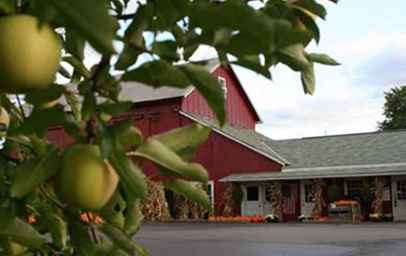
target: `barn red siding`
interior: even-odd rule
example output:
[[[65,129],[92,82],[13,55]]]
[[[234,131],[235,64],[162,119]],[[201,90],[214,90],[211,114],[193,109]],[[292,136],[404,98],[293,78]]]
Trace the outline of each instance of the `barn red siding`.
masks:
[[[128,113],[122,116],[113,118],[112,122],[116,122],[123,119],[127,119],[129,115],[133,116],[135,126],[139,128],[142,132],[144,137],[146,137],[178,127],[180,123],[179,111],[181,102],[181,99],[169,99],[167,100],[163,100],[151,102],[146,102],[138,104]],[[75,141],[64,131],[62,126],[57,126],[49,129],[46,136],[49,141],[61,147],[68,145]]]
[[[196,156],[195,161],[200,163],[209,171],[210,179],[214,181],[215,201],[215,208],[218,213],[222,212],[221,205],[221,200],[224,189],[224,183],[217,181],[226,176],[237,173],[273,172],[281,171],[281,165],[264,156],[259,154],[252,150],[216,132],[212,132],[206,142],[200,146]],[[182,125],[187,125],[192,123],[193,121],[185,117],[182,117]],[[239,206],[235,211],[235,214],[240,214]]]
[[[258,117],[257,117],[255,112],[252,108],[249,101],[242,90],[238,80],[232,71],[225,68],[220,67],[214,70],[213,75],[218,77],[219,76],[226,78],[227,93],[226,108],[227,118],[227,122],[231,125],[245,128],[254,129]],[[204,98],[201,96],[199,92],[195,90],[185,98],[182,104],[182,110],[185,112],[194,114],[211,119],[213,119],[214,115]]]

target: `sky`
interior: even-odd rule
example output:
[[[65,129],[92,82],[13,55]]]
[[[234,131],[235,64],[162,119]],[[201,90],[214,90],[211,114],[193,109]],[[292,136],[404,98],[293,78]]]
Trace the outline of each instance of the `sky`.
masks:
[[[366,132],[375,131],[377,127],[377,122],[383,120],[384,92],[395,86],[406,85],[406,1],[402,0],[379,1],[375,0],[341,0],[338,5],[332,4],[326,4],[328,15],[326,21],[318,20],[321,32],[321,41],[319,45],[310,45],[311,52],[323,52],[329,54],[341,63],[340,67],[316,66],[316,76],[317,84],[315,96],[304,95],[301,85],[299,75],[283,67],[277,67],[273,72],[273,82],[269,81],[254,73],[238,67],[234,67],[239,78],[264,122],[256,128],[261,132],[274,139],[280,139]],[[327,0],[320,0],[320,2],[327,3]]]
[[[392,88],[406,83],[406,19],[404,15],[406,11],[406,1],[402,0],[379,1],[375,0],[341,0],[337,5],[325,0],[318,0],[327,7],[328,13],[326,21],[317,19],[321,32],[321,41],[319,45],[311,44],[307,51],[327,53],[341,63],[341,66],[316,66],[316,77],[317,83],[316,92],[314,96],[304,95],[299,74],[294,72],[283,66],[279,66],[272,70],[274,80],[270,81],[246,69],[237,66],[233,67],[242,84],[261,117],[263,123],[257,126],[258,131],[274,139],[282,139],[377,131],[377,122],[383,120],[384,92]],[[213,58],[213,50],[202,47],[194,58]],[[96,59],[93,55],[90,60]]]

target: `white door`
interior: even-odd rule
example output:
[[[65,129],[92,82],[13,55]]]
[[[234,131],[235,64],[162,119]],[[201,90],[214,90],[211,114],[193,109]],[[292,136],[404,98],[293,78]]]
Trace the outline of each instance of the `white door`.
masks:
[[[315,202],[313,182],[309,180],[302,180],[300,183],[300,190],[301,196],[300,194],[301,202],[301,215],[307,218],[307,217],[311,217],[315,204]]]
[[[397,221],[406,221],[406,176],[395,176],[393,177],[392,178],[392,183],[393,201],[392,199],[393,207],[393,212],[394,220]]]
[[[242,204],[242,214],[245,216],[262,215],[262,205],[261,188],[259,184],[254,184],[256,185],[245,185],[244,188],[244,198]]]
[[[263,184],[263,216],[265,216],[272,213],[272,184],[268,183],[264,183],[266,184]]]

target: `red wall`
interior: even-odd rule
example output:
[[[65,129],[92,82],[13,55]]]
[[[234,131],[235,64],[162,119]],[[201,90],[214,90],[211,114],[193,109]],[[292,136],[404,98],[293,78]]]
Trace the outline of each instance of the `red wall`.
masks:
[[[142,132],[144,137],[148,137],[148,136],[172,129],[180,125],[179,108],[180,110],[181,98],[171,99],[150,102],[146,102],[138,104],[127,114],[113,118],[112,123],[125,119],[127,119],[129,115],[133,116],[135,126],[137,126]],[[47,139],[60,147],[63,147],[74,142],[74,140],[64,131],[62,126],[57,126],[49,129],[47,133]]]
[[[214,184],[216,211],[221,212],[220,205],[221,204],[220,200],[224,191],[224,183],[217,181],[226,176],[237,173],[273,172],[281,171],[281,165],[258,153],[244,146],[239,143],[227,138],[220,134],[214,131],[210,134],[209,138],[199,149],[196,156],[195,161],[201,163],[208,171],[210,176],[210,180],[214,180]],[[192,124],[191,120],[185,117],[182,117],[182,125]],[[235,209],[235,215],[240,214],[239,206],[238,209]]]
[[[245,128],[254,129],[256,122],[258,119],[255,112],[252,108],[238,80],[232,71],[225,68],[219,67],[212,73],[216,76],[221,76],[226,79],[227,93],[226,108],[227,118],[227,122],[231,125]],[[182,110],[185,112],[194,114],[211,119],[215,119],[213,113],[203,97],[200,94],[196,89],[192,93],[185,98],[182,104]]]
[[[217,181],[221,178],[234,173],[263,172],[270,171],[281,171],[281,166],[275,162],[234,141],[231,140],[215,132],[212,132],[207,142],[202,145],[198,151],[195,160],[203,165],[209,171],[210,179],[214,181],[215,199],[217,208],[220,204],[220,199],[224,190],[224,184]],[[135,124],[142,132],[145,137],[146,137],[178,127],[191,124],[193,121],[179,114],[179,110],[181,105],[181,99],[171,99],[152,102],[147,102],[136,105],[130,113],[133,115]],[[49,130],[47,136],[49,140],[62,147],[74,141],[62,130],[62,127],[57,127]],[[147,175],[152,175],[156,173],[157,169],[152,163],[146,162],[144,166],[144,170]],[[113,122],[126,118],[125,116],[114,118]],[[241,209],[235,209],[235,214],[239,214]]]

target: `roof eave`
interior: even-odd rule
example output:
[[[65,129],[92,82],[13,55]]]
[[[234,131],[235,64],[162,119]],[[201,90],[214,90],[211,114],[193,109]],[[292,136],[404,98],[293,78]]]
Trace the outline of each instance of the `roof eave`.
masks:
[[[246,147],[263,156],[277,163],[283,167],[287,166],[287,163],[286,163],[281,160],[271,156],[252,146],[228,134],[223,131],[222,130],[212,126],[211,125],[188,114],[182,111],[179,111],[180,114],[194,121],[210,128],[214,131],[221,135],[238,143]]]

